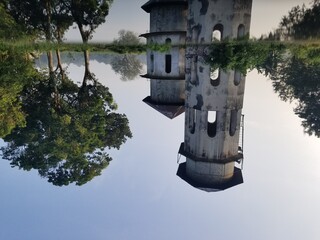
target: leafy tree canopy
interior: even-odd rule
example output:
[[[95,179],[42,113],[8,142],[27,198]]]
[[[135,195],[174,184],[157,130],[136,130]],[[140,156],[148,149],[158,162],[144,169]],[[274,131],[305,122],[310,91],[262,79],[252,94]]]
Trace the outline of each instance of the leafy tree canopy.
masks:
[[[132,137],[126,116],[115,112],[116,105],[108,88],[100,84],[92,75],[79,87],[66,77],[62,78],[60,74],[49,74],[39,72],[30,85],[22,91],[19,97],[22,101],[22,110],[26,115],[25,126],[15,127],[11,133],[4,138],[8,145],[2,148],[3,158],[9,160],[11,165],[26,170],[37,169],[40,176],[47,178],[49,182],[59,186],[67,185],[73,182],[77,185],[82,185],[101,173],[112,159],[105,151],[109,148],[119,148],[127,139]]]
[[[0,136],[1,138],[7,135],[17,126],[22,127],[26,125],[25,118],[25,113],[21,109],[22,101],[20,97],[20,94],[26,85],[28,85],[35,73],[34,69],[31,62],[27,59],[27,55],[22,53],[18,53],[12,49],[6,49],[6,51],[0,49],[0,123],[1,121],[0,130]]]
[[[71,12],[74,21],[77,25],[81,34],[83,42],[86,43],[92,38],[92,34],[99,25],[105,22],[105,19],[109,12],[110,5],[112,4],[113,0],[88,0],[84,1],[80,0],[65,0],[64,2]]]
[[[320,35],[320,0],[314,0],[310,8],[307,8],[305,5],[293,7],[288,13],[287,15],[283,16],[280,23],[278,28],[273,32],[269,33],[268,39],[273,40],[277,40],[281,39],[290,40],[313,39],[319,39]]]
[[[114,44],[125,45],[137,45],[141,44],[141,42],[138,36],[133,32],[132,31],[120,30],[118,33],[119,37],[113,41]]]
[[[73,21],[69,11],[66,7],[62,0],[30,0],[26,1],[20,0],[8,0],[6,7],[11,15],[15,20],[26,28],[27,32],[31,34],[36,35],[40,38],[44,38],[48,41],[52,41],[54,37],[59,41],[61,41],[65,31],[72,25]]]
[[[26,37],[25,30],[23,27],[24,26],[19,25],[11,15],[7,12],[4,4],[2,3],[0,3],[0,14],[1,18],[0,25],[0,39],[3,40],[12,40],[21,39]]]

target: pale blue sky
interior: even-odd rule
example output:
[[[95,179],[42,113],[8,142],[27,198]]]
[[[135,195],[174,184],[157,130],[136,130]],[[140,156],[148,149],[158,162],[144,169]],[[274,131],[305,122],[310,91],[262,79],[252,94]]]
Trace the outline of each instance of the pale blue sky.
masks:
[[[140,7],[148,0],[115,0],[111,7],[109,15],[107,17],[106,22],[97,29],[95,35],[94,33],[93,41],[111,41],[118,36],[117,35],[118,31],[122,29],[134,31],[139,34],[146,33],[149,29],[149,14],[143,11]],[[253,0],[252,18],[251,27],[251,35],[258,37],[262,34],[267,32],[277,27],[281,17],[287,13],[293,6],[305,4],[308,5],[312,0]],[[77,40],[80,41],[80,36],[77,30],[72,29],[66,36],[67,39],[73,41]]]

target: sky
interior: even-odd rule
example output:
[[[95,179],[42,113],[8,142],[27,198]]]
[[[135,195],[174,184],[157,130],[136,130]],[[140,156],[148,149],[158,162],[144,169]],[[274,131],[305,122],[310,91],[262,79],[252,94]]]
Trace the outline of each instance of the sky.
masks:
[[[94,34],[92,41],[102,42],[111,41],[118,37],[118,31],[122,29],[126,30],[130,30],[138,34],[142,34],[149,31],[149,14],[141,9],[142,5],[148,1],[144,0],[115,0],[111,6],[110,12],[106,19],[106,22],[100,26],[98,28]],[[311,0],[253,0],[253,5],[251,23],[251,35],[259,38],[262,34],[267,33],[278,26],[282,16],[286,14],[293,6],[305,4],[308,6]],[[71,29],[66,35],[66,39],[70,41],[81,41],[80,35],[77,29]]]

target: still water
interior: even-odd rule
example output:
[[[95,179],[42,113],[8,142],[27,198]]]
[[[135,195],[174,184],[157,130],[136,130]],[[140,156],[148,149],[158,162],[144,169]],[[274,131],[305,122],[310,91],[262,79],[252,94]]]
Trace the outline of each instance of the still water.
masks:
[[[292,111],[294,104],[282,102],[273,91],[271,81],[253,71],[247,75],[246,90],[243,112],[245,116],[244,168],[243,173],[245,183],[222,192],[208,194],[192,187],[176,176],[178,147],[183,140],[184,122],[183,114],[172,120],[155,111],[142,101],[149,93],[149,81],[139,77],[129,81],[122,81],[121,76],[113,71],[111,65],[102,61],[91,60],[91,70],[103,85],[108,86],[118,106],[118,111],[127,115],[133,136],[122,146],[120,151],[114,150],[110,152],[113,160],[101,175],[81,187],[70,185],[66,187],[57,187],[40,178],[35,170],[28,172],[10,168],[8,161],[1,161],[1,187],[2,191],[1,210],[1,239],[40,239],[44,237],[48,239],[164,239],[206,239],[214,237],[224,239],[231,239],[237,237],[241,239],[317,239],[320,234],[317,219],[319,209],[320,191],[318,186],[320,182],[319,139],[304,134],[300,119]],[[84,66],[69,63],[68,70],[70,78],[75,80],[83,78]]]
[[[56,159],[43,158],[47,163],[36,165],[40,172],[25,165],[26,171],[10,167],[10,162],[4,159],[0,161],[1,202],[0,209],[0,239],[12,240],[31,239],[166,239],[304,239],[316,240],[320,238],[319,218],[320,189],[319,163],[320,147],[319,138],[305,133],[301,124],[303,120],[294,113],[299,101],[287,102],[281,101],[274,89],[273,81],[254,70],[247,72],[244,100],[242,111],[244,115],[243,170],[243,183],[227,190],[209,193],[193,187],[177,176],[178,162],[184,162],[186,158],[178,154],[180,143],[184,141],[185,121],[185,113],[171,119],[161,114],[141,100],[150,95],[150,79],[138,76],[147,73],[146,55],[114,55],[90,53],[90,75],[85,70],[82,54],[63,54],[63,65],[70,80],[67,93],[60,91],[61,95],[70,97],[72,104],[66,109],[85,123],[87,112],[92,124],[102,121],[99,114],[90,114],[89,110],[104,111],[99,98],[90,99],[92,91],[106,98],[112,113],[123,121],[121,126],[114,127],[111,132],[115,132],[116,140],[112,139],[112,134],[104,136],[109,141],[101,143],[96,135],[103,134],[90,125],[85,127],[93,132],[76,125],[83,138],[67,134],[70,132],[58,132],[63,136],[72,136],[69,140],[71,147],[61,146],[65,139],[54,138],[55,144],[46,143],[46,148],[41,150],[44,155],[54,147],[54,156],[60,156],[56,149],[66,149],[75,170],[83,158],[95,146],[100,149],[106,146],[112,147],[101,152],[109,154],[100,175],[99,170],[82,181],[68,181],[59,174],[48,177],[45,164]],[[33,103],[31,112],[42,119],[47,119],[42,110],[42,95],[28,94]],[[52,128],[40,124],[40,131],[60,129],[60,124],[69,125],[67,116],[60,121],[53,121]],[[44,68],[47,64],[45,56],[35,61],[38,69]],[[90,107],[79,113],[73,109],[78,100],[81,109],[82,104]],[[29,159],[36,159],[37,150],[32,149],[29,154]],[[74,98],[73,89],[77,89],[83,98]],[[92,85],[83,85],[84,75]],[[76,170],[70,180],[79,180]],[[78,141],[84,144],[79,146],[73,144]],[[55,96],[56,92],[52,91],[48,96]],[[105,156],[98,153],[90,157]],[[108,119],[109,125],[114,126],[112,120]],[[131,68],[126,68],[126,63],[131,63]],[[125,134],[116,130],[126,129]],[[7,146],[1,139],[0,146]],[[114,101],[110,100],[110,92]],[[53,112],[45,112],[54,116]],[[18,138],[18,143],[24,140]]]

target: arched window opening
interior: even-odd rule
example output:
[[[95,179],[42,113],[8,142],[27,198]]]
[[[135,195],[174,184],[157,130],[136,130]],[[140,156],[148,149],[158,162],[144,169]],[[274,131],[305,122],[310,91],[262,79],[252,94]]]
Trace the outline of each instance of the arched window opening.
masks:
[[[165,44],[166,44],[170,45],[172,41],[170,40],[172,39],[168,38],[165,40]]]
[[[221,41],[221,32],[217,30],[214,30],[212,33],[212,42],[219,41]]]
[[[150,56],[150,72],[153,73],[154,71],[154,56],[152,53]]]
[[[220,70],[219,68],[217,69],[212,71],[212,69],[210,69],[210,82],[212,86],[218,86],[220,83]]]
[[[234,85],[237,86],[240,84],[242,76],[241,72],[237,70],[235,70],[234,75]]]
[[[244,37],[245,35],[245,26],[242,24],[240,24],[238,28],[238,30],[237,37],[240,38]]]
[[[215,111],[208,111],[207,121],[208,125],[207,126],[207,130],[208,136],[212,138],[216,136],[217,130],[217,112]]]
[[[171,72],[172,58],[171,54],[166,54],[165,57],[165,71],[166,73],[170,73]]]
[[[223,38],[223,26],[222,24],[218,24],[214,26],[212,34],[212,42],[219,41],[221,41]]]
[[[236,131],[237,124],[237,120],[238,112],[237,110],[231,110],[230,124],[229,131],[230,136],[234,136]]]
[[[190,109],[189,127],[189,130],[191,134],[194,134],[195,130],[196,121],[197,115],[197,110],[192,108],[193,109]]]
[[[216,120],[216,116],[217,118],[216,113],[216,111],[208,111],[208,122],[210,123],[214,123]]]

